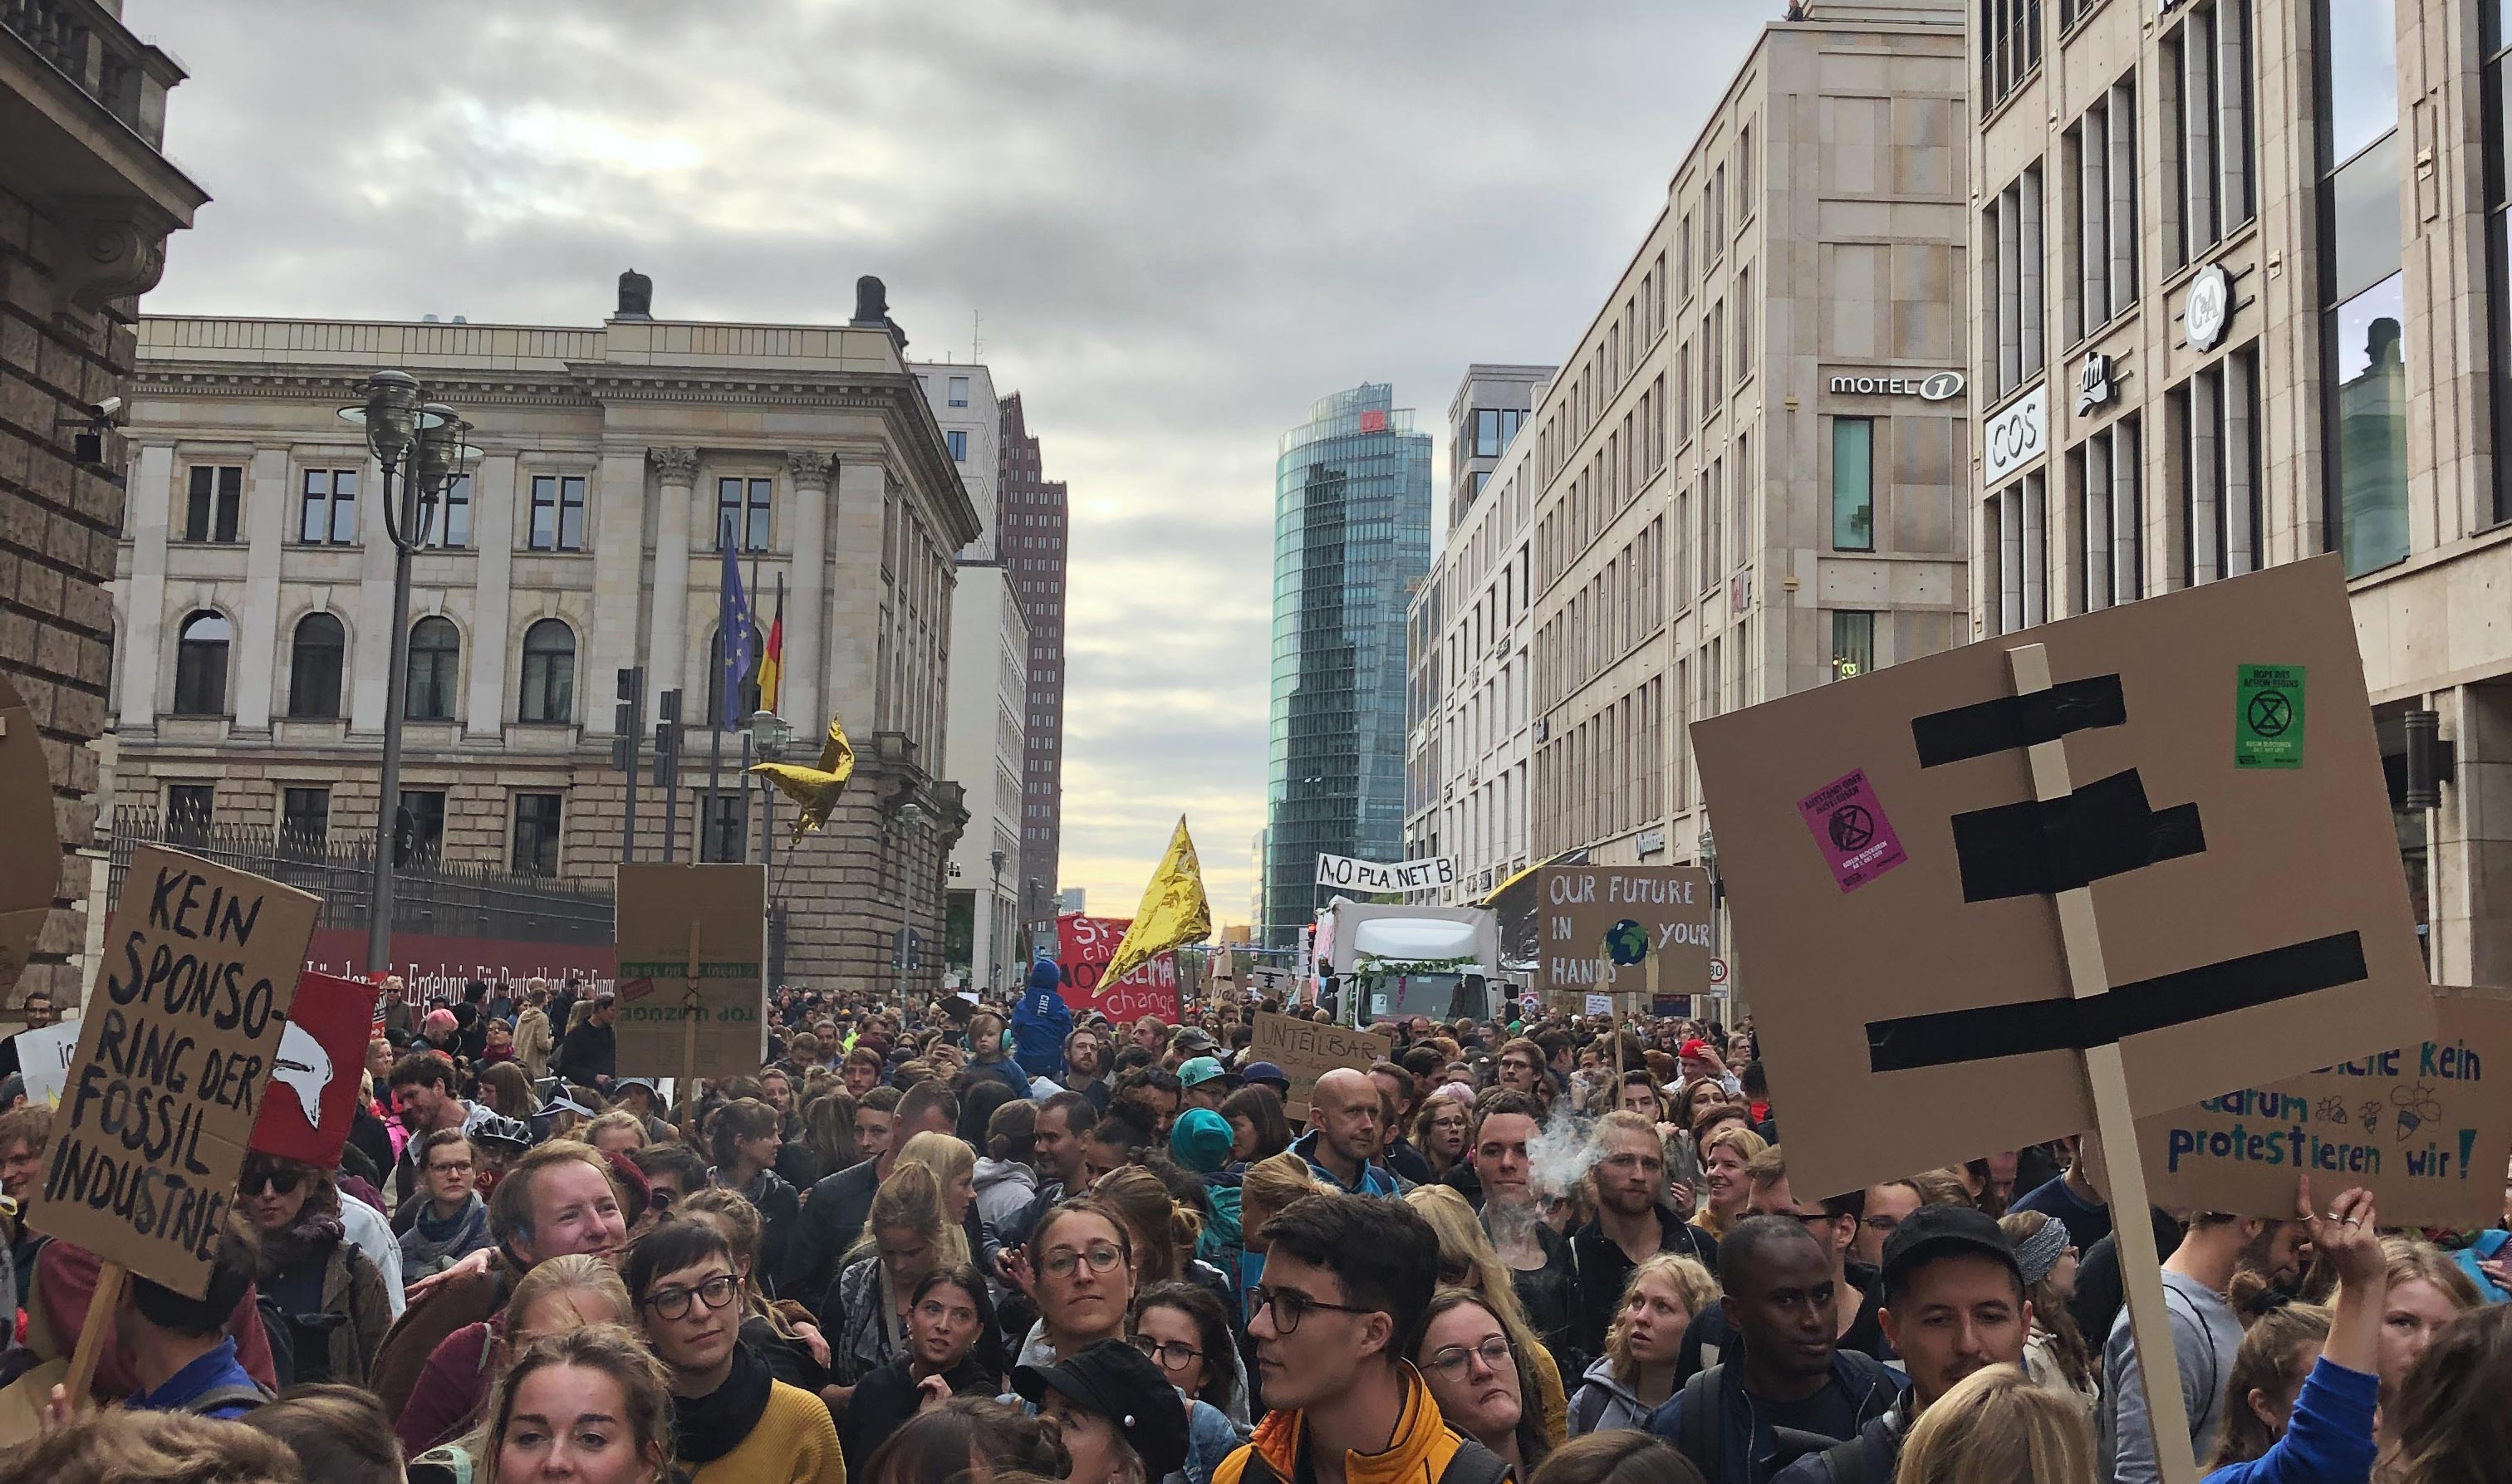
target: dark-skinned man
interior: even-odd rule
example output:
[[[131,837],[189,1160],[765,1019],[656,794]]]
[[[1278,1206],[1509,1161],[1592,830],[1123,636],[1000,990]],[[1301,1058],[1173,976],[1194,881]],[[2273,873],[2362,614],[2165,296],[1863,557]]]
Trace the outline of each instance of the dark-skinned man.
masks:
[[[2032,1319],[2021,1268],[2012,1246],[1995,1221],[1972,1207],[1924,1206],[1897,1228],[1883,1252],[1881,1324],[1904,1365],[1911,1384],[1899,1404],[1862,1427],[1857,1438],[1800,1460],[1779,1473],[1776,1484],[1884,1484],[1893,1479],[1906,1429],[1924,1410],[1961,1380],[1992,1364],[2020,1365]]]
[[[1742,1340],[1742,1352],[1700,1372],[1651,1416],[1646,1430],[1670,1442],[1700,1468],[1707,1484],[1764,1484],[1795,1458],[1851,1438],[1898,1403],[1903,1381],[1871,1356],[1838,1348],[1832,1255],[1822,1241],[1792,1217],[1749,1216],[1737,1224],[1720,1242],[1718,1269],[1726,1290],[1720,1305],[1728,1325]]]
[[[1399,1182],[1384,1166],[1375,1162],[1380,1147],[1383,1105],[1379,1089],[1367,1074],[1348,1068],[1336,1068],[1319,1076],[1309,1097],[1311,1129],[1289,1147],[1307,1162],[1313,1174],[1327,1188],[1356,1194],[1393,1197],[1400,1193]]]

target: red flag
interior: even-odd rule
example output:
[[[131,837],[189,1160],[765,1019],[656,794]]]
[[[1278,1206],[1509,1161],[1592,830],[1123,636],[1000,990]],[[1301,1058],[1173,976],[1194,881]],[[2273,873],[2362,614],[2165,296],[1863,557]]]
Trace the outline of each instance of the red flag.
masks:
[[[326,1168],[336,1168],[350,1131],[379,990],[371,983],[310,971],[303,972],[282,1037],[277,1063],[266,1085],[249,1147],[255,1151]]]
[[[776,611],[765,643],[765,650],[759,672],[760,705],[765,711],[775,712],[781,688],[784,593],[782,575],[779,576]]]

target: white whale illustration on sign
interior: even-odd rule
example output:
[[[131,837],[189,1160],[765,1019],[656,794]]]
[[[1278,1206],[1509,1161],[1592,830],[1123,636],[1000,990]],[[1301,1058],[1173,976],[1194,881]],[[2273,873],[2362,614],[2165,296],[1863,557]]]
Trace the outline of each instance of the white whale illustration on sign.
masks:
[[[293,1021],[285,1023],[279,1053],[272,1074],[273,1080],[291,1087],[310,1127],[320,1128],[320,1097],[334,1075],[333,1061],[319,1040]]]

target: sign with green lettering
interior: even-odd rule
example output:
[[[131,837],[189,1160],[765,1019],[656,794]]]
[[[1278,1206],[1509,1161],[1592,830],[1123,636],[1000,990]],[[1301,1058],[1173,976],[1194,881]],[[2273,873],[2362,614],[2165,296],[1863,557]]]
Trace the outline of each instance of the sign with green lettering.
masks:
[[[2296,769],[2303,765],[2304,722],[2304,667],[2296,666],[2240,664],[2234,715],[2235,762],[2236,767]]]
[[[622,1075],[726,1077],[757,1072],[765,1056],[765,867],[753,864],[692,865],[639,863],[619,867],[616,910],[618,968],[615,1031],[618,1070]]]

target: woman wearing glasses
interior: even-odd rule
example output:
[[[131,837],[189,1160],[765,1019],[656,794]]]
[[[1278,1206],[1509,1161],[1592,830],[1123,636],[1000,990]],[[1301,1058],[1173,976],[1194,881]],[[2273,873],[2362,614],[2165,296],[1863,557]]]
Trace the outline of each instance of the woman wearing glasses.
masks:
[[[238,1202],[261,1238],[258,1290],[266,1308],[274,1305],[287,1316],[286,1335],[272,1334],[274,1351],[285,1338],[292,1362],[286,1378],[292,1383],[335,1382],[366,1387],[371,1384],[374,1356],[393,1319],[382,1274],[365,1254],[344,1238],[339,1196],[330,1174],[308,1164],[253,1152],[244,1160]]]
[[[1153,1361],[1166,1382],[1183,1393],[1188,1402],[1189,1452],[1183,1471],[1190,1484],[1208,1484],[1213,1469],[1246,1438],[1242,1428],[1231,1419],[1230,1409],[1238,1392],[1233,1358],[1235,1341],[1224,1303],[1207,1289],[1188,1281],[1174,1281],[1148,1288],[1134,1306],[1130,1345]]]
[[[1123,1340],[1127,1315],[1137,1287],[1133,1238],[1121,1215],[1094,1196],[1082,1195],[1058,1204],[1042,1215],[1026,1249],[1032,1293],[1040,1316],[1017,1358],[1019,1364],[1040,1366],[1073,1356],[1094,1340]]]
[[[930,1271],[915,1287],[909,1318],[907,1349],[863,1379],[855,1387],[840,1434],[849,1471],[859,1479],[870,1458],[911,1416],[953,1395],[996,1396],[1001,1389],[995,1311],[985,1280],[967,1264]]]
[[[1520,1478],[1528,1476],[1550,1450],[1540,1414],[1526,1404],[1535,1383],[1516,1354],[1502,1320],[1478,1294],[1460,1288],[1442,1288],[1433,1295],[1413,1359],[1446,1421],[1511,1464]]]
[[[668,1371],[673,1400],[674,1453],[697,1484],[844,1484],[844,1462],[828,1408],[810,1393],[773,1380],[764,1358],[738,1339],[743,1284],[728,1242],[713,1223],[676,1218],[659,1225],[637,1242],[629,1259],[628,1283],[647,1341]]]

